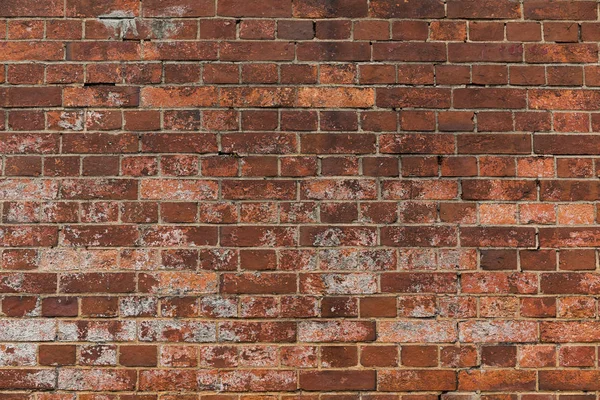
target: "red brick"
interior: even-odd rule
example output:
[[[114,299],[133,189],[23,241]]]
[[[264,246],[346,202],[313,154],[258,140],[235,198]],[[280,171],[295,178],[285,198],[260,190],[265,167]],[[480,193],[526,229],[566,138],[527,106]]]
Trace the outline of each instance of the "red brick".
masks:
[[[301,148],[303,153],[310,154],[344,154],[353,153],[357,154],[372,153],[375,147],[375,136],[370,134],[343,134],[339,133],[327,134],[313,134],[301,135]]]
[[[10,108],[15,107],[46,107],[61,106],[61,94],[59,88],[49,87],[9,87],[7,88],[0,88],[0,104],[4,107]]]
[[[553,19],[594,20],[598,19],[594,15],[597,10],[597,4],[592,1],[586,1],[562,3],[548,3],[544,1],[536,0],[528,1],[524,4],[524,15],[526,19],[542,20]]]
[[[575,24],[564,22],[548,22],[544,24],[544,39],[549,42],[578,42],[580,34],[579,29],[579,24]]]
[[[500,370],[475,370],[471,371],[461,371],[458,376],[458,390],[478,390],[480,389],[490,391],[528,391],[535,390],[536,386],[536,375],[535,371]]]
[[[467,25],[465,22],[451,21],[435,21],[430,24],[431,28],[431,39],[438,41],[462,41],[466,40],[467,34]]]
[[[537,326],[537,322],[525,321],[513,321],[492,320],[488,321],[470,321],[459,324],[459,334],[461,341],[468,342],[534,342],[538,339]],[[477,377],[480,379],[486,377]]]
[[[0,12],[0,17],[62,17],[64,12],[64,3],[57,0],[50,0],[44,3],[40,3],[33,1],[26,1],[24,2],[11,0],[7,0]]]
[[[120,346],[119,351],[119,364],[126,366],[138,366],[148,367],[157,365],[157,347],[153,346],[137,345],[132,346]]]
[[[359,108],[368,108],[374,105],[374,90],[365,88],[313,88],[307,87],[298,89],[298,97],[295,106],[304,108],[311,107],[326,107],[333,108],[337,107],[350,108],[354,107]]]
[[[415,320],[413,321],[384,321],[380,322],[378,341],[387,342],[423,343],[430,342],[434,343],[439,342],[454,342],[457,337],[457,329],[454,323],[447,321],[425,320]]]
[[[278,1],[276,0],[269,0],[259,5],[245,2],[238,0],[226,0],[219,3],[217,13],[218,15],[223,16],[264,17],[292,17],[292,0],[287,0]]]
[[[516,346],[506,345],[493,345],[489,346],[482,346],[482,363],[487,366],[504,367],[515,367],[517,360],[517,350]]]
[[[470,66],[454,65],[438,65],[435,67],[436,73],[436,82],[441,85],[464,84],[470,84],[471,70]]]
[[[521,44],[510,43],[506,44],[482,43],[448,43],[448,60],[451,62],[470,62],[474,61],[495,62],[517,62],[522,60],[523,54],[523,48]]]
[[[72,345],[39,345],[39,359],[40,365],[48,366],[57,365],[61,366],[68,365],[74,365],[76,360],[76,346]]]
[[[135,88],[128,88],[96,87],[94,88],[66,88],[63,93],[63,101],[66,106],[77,107],[136,107],[139,103],[139,91]]]
[[[4,370],[0,372],[1,383],[0,384],[0,389],[7,390],[49,390],[56,389],[56,372],[49,369],[14,369],[12,370]]]
[[[481,22],[473,21],[469,23],[469,39],[473,41],[503,41],[504,37],[504,23],[498,22]]]
[[[299,385],[301,389],[311,391],[320,390],[335,391],[358,390],[373,390],[377,387],[375,371],[346,371],[342,372],[336,371],[309,371],[307,372],[301,372],[299,378]]]
[[[298,340],[306,342],[343,342],[366,341],[371,341],[375,340],[375,328],[374,323],[365,321],[308,321],[299,323],[299,335]]]
[[[393,392],[400,391],[427,391],[431,390],[440,391],[449,391],[456,390],[457,386],[457,380],[455,371],[443,370],[384,370],[378,373],[378,387],[383,391],[389,391]]]
[[[220,59],[226,61],[237,61],[241,60],[256,61],[281,61],[292,60],[294,57],[294,48],[292,44],[283,42],[274,42],[267,44],[260,41],[255,42],[247,41],[245,42],[227,42],[222,44],[220,48]]]
[[[221,276],[221,292],[225,293],[264,294],[273,294],[296,293],[296,286],[295,275],[289,274],[270,274],[264,277],[258,278],[248,274],[238,275],[226,274]]]
[[[457,291],[457,278],[455,274],[451,273],[426,273],[388,273],[382,274],[380,279],[381,283],[381,291],[384,293],[454,293]]]
[[[485,0],[475,3],[473,3],[467,0],[449,0],[447,8],[448,18],[484,19],[518,19],[521,15],[520,6],[509,0],[494,1],[492,0]]]
[[[83,293],[92,291],[102,293],[127,293],[135,291],[135,278],[132,274],[124,273],[84,273],[80,274],[66,274],[62,276],[59,285],[60,291],[64,293]]]
[[[466,135],[467,134],[458,136],[458,152],[464,154],[477,154],[481,153],[496,154],[529,154],[531,151],[531,137],[527,134],[476,134]]]
[[[357,40],[385,40],[389,39],[389,22],[382,20],[364,20],[362,21],[358,21],[354,23],[354,38]]]
[[[142,90],[140,94],[141,105],[145,107],[161,107],[168,103],[170,107],[178,108],[181,107],[203,107],[216,105],[217,99],[217,94],[215,89],[211,87],[194,88],[192,87],[178,87],[156,88],[147,87]]]
[[[547,371],[540,372],[540,388],[543,390],[571,390],[576,388],[583,390],[595,390],[598,386],[598,376],[597,371],[583,371],[561,370],[549,370]]]
[[[313,23],[311,21],[285,20],[279,20],[277,26],[277,34],[278,38],[283,39],[294,39],[301,40],[312,39],[315,35]],[[291,68],[293,66],[287,66]]]
[[[143,11],[142,15],[145,17],[198,17],[211,16],[215,15],[215,8],[212,2],[203,0],[199,1],[181,0],[170,0],[166,1],[150,0],[143,4]]]
[[[488,108],[511,109],[520,109],[525,107],[526,101],[526,95],[525,91],[517,89],[475,88],[455,89],[453,95],[455,108]]]
[[[373,61],[404,61],[413,62],[418,61],[423,62],[428,61],[432,62],[437,61],[446,61],[446,50],[444,45],[440,43],[429,43],[425,44],[421,43],[376,43],[373,47]]]
[[[598,57],[598,47],[587,44],[527,44],[525,50],[525,60],[530,63],[585,63],[594,62]]]
[[[392,39],[399,40],[418,40],[423,41],[427,40],[429,33],[429,29],[427,21],[418,21],[402,20],[392,22]]]
[[[424,1],[411,0],[401,3],[397,3],[391,0],[375,0],[370,3],[370,16],[381,18],[441,18],[445,16],[443,1],[437,0],[422,0]]]
[[[463,182],[463,199],[470,200],[489,200],[493,199],[510,200],[534,200],[537,196],[535,182],[529,181],[515,181],[493,180],[484,181],[476,180],[467,180]]]
[[[380,107],[394,107],[403,108],[407,107],[416,108],[442,108],[449,107],[451,99],[451,93],[447,89],[429,88],[399,88],[383,89],[377,89],[377,105]]]
[[[396,346],[363,346],[361,349],[361,364],[365,367],[395,367],[398,363],[398,351]]]
[[[465,246],[484,247],[530,247],[534,245],[535,241],[535,231],[529,228],[523,227],[512,228],[494,227],[486,227],[482,228],[472,227],[465,227],[460,230],[461,243]]]

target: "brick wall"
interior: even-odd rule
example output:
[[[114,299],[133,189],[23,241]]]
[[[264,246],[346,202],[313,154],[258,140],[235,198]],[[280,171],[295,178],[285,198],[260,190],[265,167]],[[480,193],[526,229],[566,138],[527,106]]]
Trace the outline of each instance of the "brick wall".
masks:
[[[554,400],[595,400],[600,387],[598,364],[600,278],[596,248],[600,243],[597,205],[600,195],[600,86],[598,1],[505,0],[0,0],[0,311],[0,398],[10,400],[459,400]]]

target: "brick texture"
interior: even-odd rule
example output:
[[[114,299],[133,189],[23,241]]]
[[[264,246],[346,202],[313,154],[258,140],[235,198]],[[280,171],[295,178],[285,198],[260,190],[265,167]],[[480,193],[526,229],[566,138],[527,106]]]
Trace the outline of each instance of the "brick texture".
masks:
[[[599,2],[591,0],[0,0],[0,400],[596,400],[600,389],[598,366],[600,273],[597,250],[600,245],[600,131]]]

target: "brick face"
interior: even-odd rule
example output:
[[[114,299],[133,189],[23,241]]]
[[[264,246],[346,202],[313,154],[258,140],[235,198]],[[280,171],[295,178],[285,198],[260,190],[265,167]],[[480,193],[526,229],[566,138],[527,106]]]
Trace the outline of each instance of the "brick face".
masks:
[[[600,389],[598,366],[600,276],[597,249],[600,245],[600,135],[599,2],[585,0],[0,0],[0,399],[15,400],[205,400],[292,399],[359,399],[384,400],[541,399],[563,397],[595,400]]]

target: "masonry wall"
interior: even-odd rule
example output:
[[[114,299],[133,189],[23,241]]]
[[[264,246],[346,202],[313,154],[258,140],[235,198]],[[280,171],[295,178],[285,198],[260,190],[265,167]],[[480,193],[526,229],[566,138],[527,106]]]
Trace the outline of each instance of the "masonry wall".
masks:
[[[600,386],[598,363],[600,277],[596,249],[600,242],[597,205],[600,195],[600,77],[599,56],[600,26],[597,1],[500,0],[0,0],[0,249],[0,398],[10,400],[460,400],[595,400]]]

